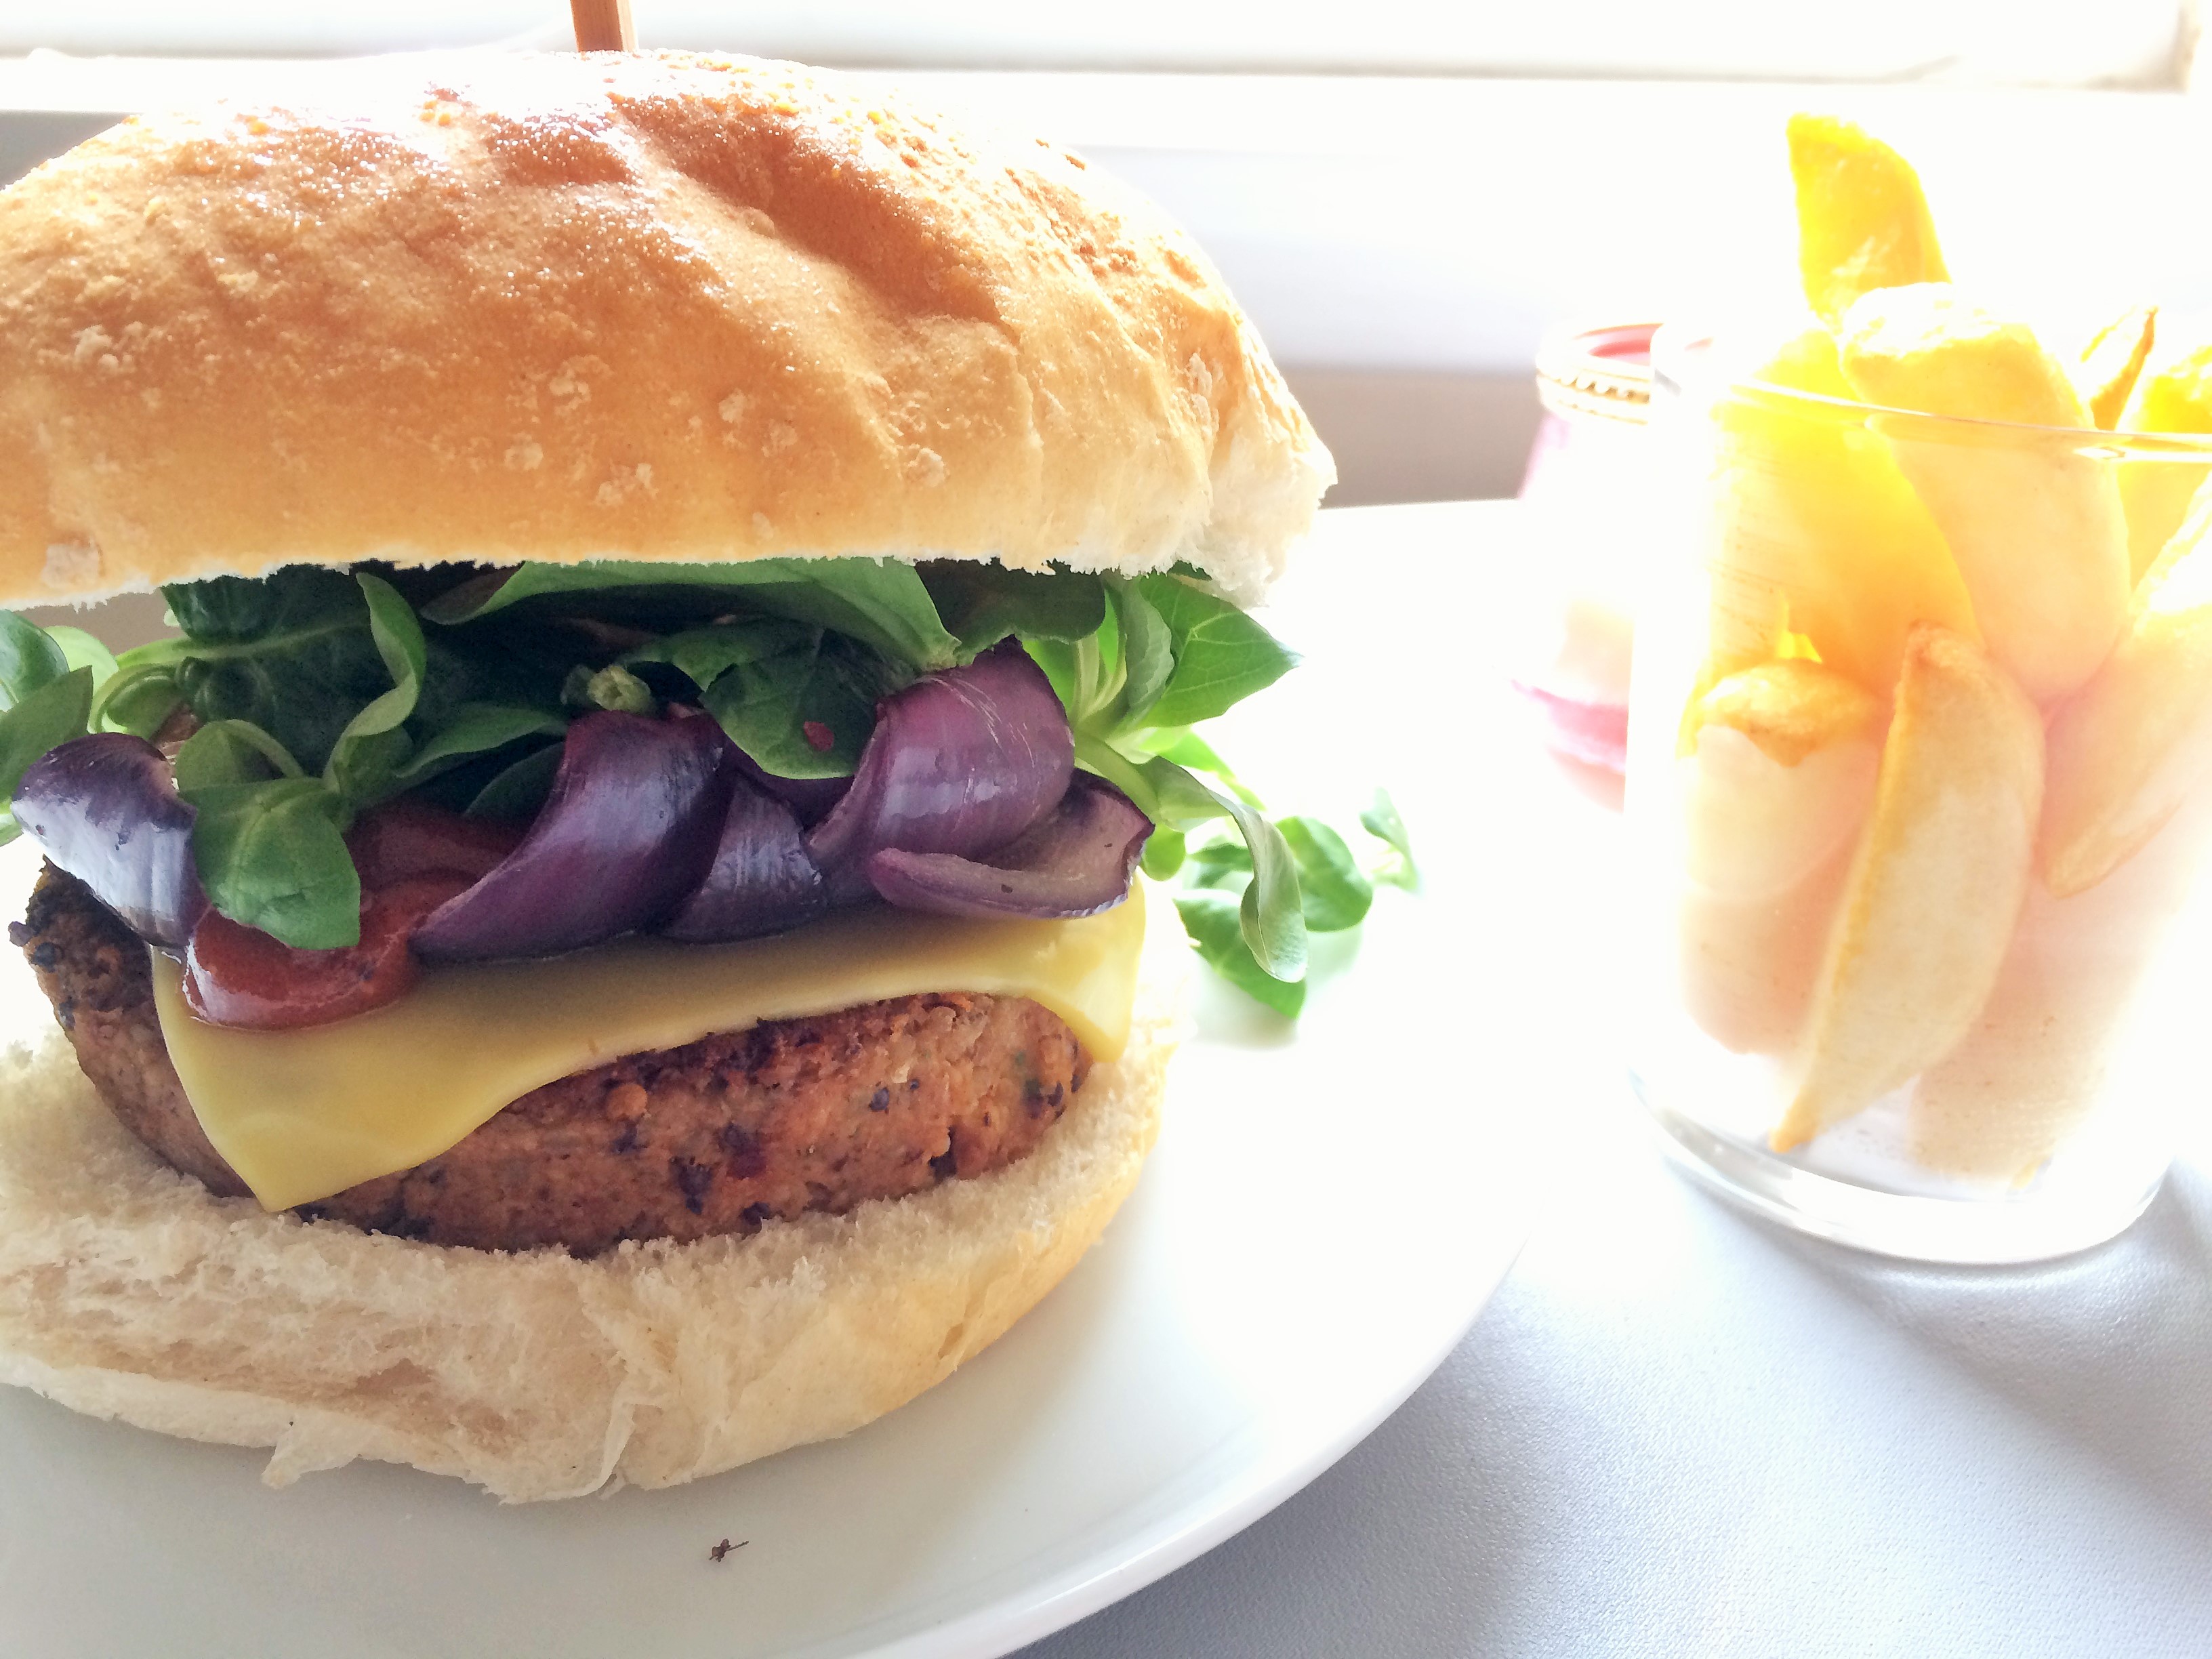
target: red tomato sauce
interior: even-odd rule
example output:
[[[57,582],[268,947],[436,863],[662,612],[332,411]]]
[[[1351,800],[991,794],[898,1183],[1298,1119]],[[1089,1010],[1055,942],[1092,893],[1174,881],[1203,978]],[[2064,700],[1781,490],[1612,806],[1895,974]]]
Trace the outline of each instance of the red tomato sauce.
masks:
[[[524,836],[523,826],[471,819],[419,803],[400,800],[363,812],[346,838],[363,887],[360,943],[334,950],[300,950],[209,908],[192,931],[185,957],[184,994],[196,1015],[215,1024],[263,1030],[293,1029],[347,1018],[392,1001],[412,988],[421,972],[408,943],[426,916],[505,859]]]

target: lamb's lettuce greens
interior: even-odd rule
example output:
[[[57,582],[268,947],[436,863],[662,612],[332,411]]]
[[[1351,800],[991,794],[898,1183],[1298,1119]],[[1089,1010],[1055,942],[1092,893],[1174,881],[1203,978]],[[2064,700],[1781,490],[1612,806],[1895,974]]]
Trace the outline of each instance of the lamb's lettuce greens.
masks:
[[[1158,825],[1144,864],[1155,878],[1173,877],[1193,847],[1196,880],[1179,899],[1202,955],[1277,1007],[1295,1006],[1310,932],[1352,925],[1365,910],[1368,880],[1336,833],[1303,817],[1272,820],[1197,728],[1284,675],[1297,660],[1258,623],[1183,570],[1136,577],[854,558],[693,565],[617,563],[433,569],[286,568],[264,579],[217,578],[163,590],[180,635],[110,657],[87,635],[0,614],[0,790],[10,792],[32,759],[90,728],[155,735],[196,727],[176,753],[179,790],[198,811],[194,855],[216,908],[292,945],[319,949],[356,941],[360,888],[343,836],[359,811],[410,792],[481,816],[526,817],[544,800],[568,722],[594,708],[648,713],[671,700],[703,706],[756,763],[777,776],[831,780],[853,772],[880,700],[930,671],[958,665],[1012,636],[1040,664],[1067,709],[1079,765],[1119,786]]]
[[[86,733],[97,685],[113,672],[113,659],[91,637],[75,629],[43,629],[12,612],[0,611],[0,845],[21,833],[8,805],[28,766],[53,747]]]
[[[1378,883],[1414,889],[1419,880],[1404,825],[1389,794],[1379,792],[1359,825],[1376,843],[1362,859],[1338,830],[1319,818],[1291,815],[1272,823],[1294,866],[1304,930],[1309,933],[1339,932],[1357,927],[1366,918]],[[1227,980],[1282,1015],[1295,1018],[1304,1007],[1307,988],[1304,979],[1287,980],[1270,973],[1243,931],[1243,910],[1257,884],[1250,840],[1218,833],[1188,848],[1185,866],[1185,886],[1175,897],[1186,929],[1200,954]]]

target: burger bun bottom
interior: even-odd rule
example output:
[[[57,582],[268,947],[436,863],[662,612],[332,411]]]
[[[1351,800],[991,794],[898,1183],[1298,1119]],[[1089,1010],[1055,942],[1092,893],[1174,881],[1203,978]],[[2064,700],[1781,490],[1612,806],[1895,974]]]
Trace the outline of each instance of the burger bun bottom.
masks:
[[[1039,1149],[1013,1165],[844,1213],[772,1222],[750,1237],[627,1245],[586,1261],[553,1249],[513,1255],[434,1246],[262,1211],[252,1200],[221,1199],[152,1158],[103,1108],[58,1030],[0,1054],[0,1382],[27,1387],[77,1411],[196,1440],[274,1449],[264,1478],[273,1486],[365,1457],[459,1477],[511,1502],[582,1495],[614,1485],[668,1486],[860,1427],[930,1388],[1001,1334],[1075,1266],[1133,1188],[1154,1137],[1188,954],[1176,927],[1152,927],[1127,1049],[1098,1066]]]

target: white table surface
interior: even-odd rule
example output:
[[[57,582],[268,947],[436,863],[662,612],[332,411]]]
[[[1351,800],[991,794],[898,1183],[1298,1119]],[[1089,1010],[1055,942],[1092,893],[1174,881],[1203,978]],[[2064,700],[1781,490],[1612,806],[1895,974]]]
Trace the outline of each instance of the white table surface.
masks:
[[[1696,1191],[1660,1163],[1602,1029],[1584,1052],[1559,1054],[1550,1166],[1529,1171],[1555,1194],[1513,1274],[1440,1372],[1345,1461],[1243,1534],[1148,1589],[1024,1651],[1029,1659],[1429,1655],[2212,1655],[2212,1109],[2148,1216],[2115,1243],[2054,1267],[1973,1271],[1911,1269],[1784,1234]],[[1443,649],[1455,614],[1508,625],[1468,647],[1479,664],[1515,632],[1488,603],[1521,541],[1505,503],[1332,514],[1312,573],[1346,574],[1328,548],[1347,531],[1407,547],[1437,603],[1408,607],[1406,627]],[[1559,813],[1562,913],[1601,933],[1614,821],[1560,787]],[[1599,1016],[1609,991],[1599,974],[1560,991],[1589,998]]]

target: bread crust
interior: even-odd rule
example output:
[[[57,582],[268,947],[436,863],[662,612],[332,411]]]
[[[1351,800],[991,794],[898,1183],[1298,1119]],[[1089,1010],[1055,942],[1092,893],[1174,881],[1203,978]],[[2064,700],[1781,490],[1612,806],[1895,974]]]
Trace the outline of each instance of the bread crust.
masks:
[[[1310,520],[1334,469],[1236,304],[1193,244],[1148,205],[1047,143],[970,135],[830,74],[743,58],[635,54],[541,56],[365,69],[317,107],[234,107],[129,119],[0,192],[0,604],[52,603],[293,562],[732,559],[775,555],[962,556],[1135,573],[1191,558],[1237,598],[1256,598]]]
[[[0,1382],[30,1387],[74,1409],[190,1438],[274,1449],[265,1477],[274,1486],[363,1456],[472,1480],[509,1501],[580,1495],[611,1484],[672,1485],[860,1426],[930,1387],[1002,1334],[1076,1264],[1133,1186],[1154,1134],[1189,951],[1172,929],[1152,935],[1129,1046],[1116,1061],[1099,1065],[1033,1152],[1006,1168],[835,1214],[769,1222],[751,1236],[626,1244],[587,1261],[553,1249],[509,1255],[428,1244],[262,1211],[249,1199],[222,1198],[157,1160],[105,1110],[58,1031],[0,1054]],[[9,963],[0,994],[46,1018],[28,971]]]

